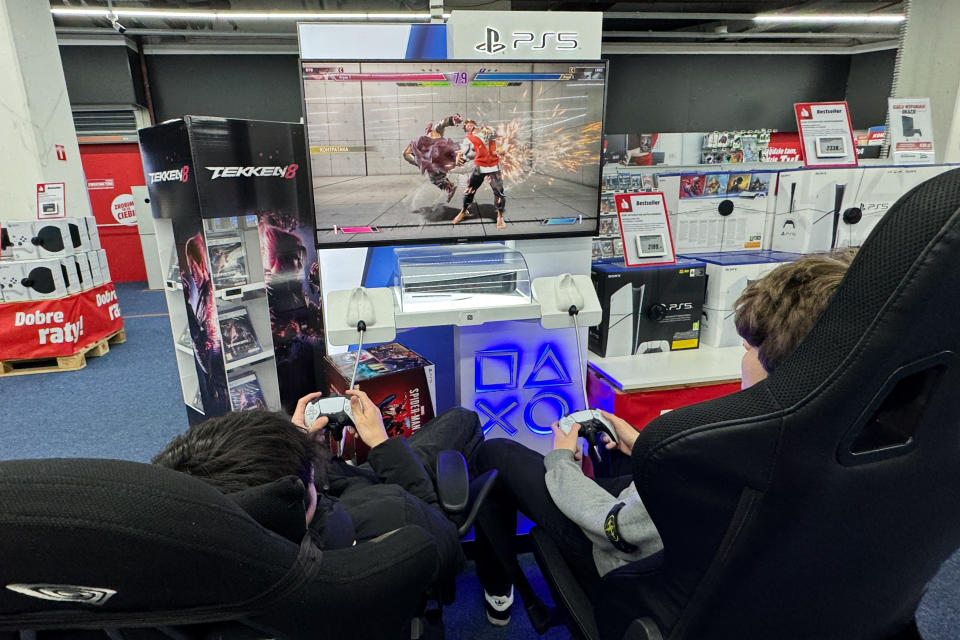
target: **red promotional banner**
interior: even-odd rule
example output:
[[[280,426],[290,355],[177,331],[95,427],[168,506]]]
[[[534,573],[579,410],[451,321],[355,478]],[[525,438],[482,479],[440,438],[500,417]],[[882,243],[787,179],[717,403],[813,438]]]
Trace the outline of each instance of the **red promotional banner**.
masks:
[[[770,134],[769,142],[766,155],[767,162],[778,162],[803,161],[803,148],[799,134],[794,132],[776,132]]]
[[[113,284],[106,284],[90,290],[58,299],[9,303],[0,303],[0,360],[14,360],[48,358],[71,355],[96,341],[104,338],[123,328],[123,323]]]

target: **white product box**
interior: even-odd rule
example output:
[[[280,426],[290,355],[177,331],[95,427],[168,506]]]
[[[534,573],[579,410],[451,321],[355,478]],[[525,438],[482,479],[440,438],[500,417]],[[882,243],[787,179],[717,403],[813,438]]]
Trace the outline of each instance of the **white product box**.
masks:
[[[848,193],[857,192],[863,173],[863,168],[802,170],[782,172],[780,176],[772,228],[771,248],[775,250],[808,253],[830,249],[835,224],[839,225],[844,199]]]
[[[0,260],[0,288],[5,302],[50,299],[62,297],[68,294],[63,275],[63,266],[59,258],[22,261]]]
[[[2,240],[0,244],[0,258],[21,260],[26,259],[33,259],[39,257],[37,246],[31,241],[34,236],[33,221],[0,221],[0,236]]]
[[[77,261],[80,256],[76,255],[72,256],[64,256],[59,259],[61,263],[62,270],[66,288],[68,294],[78,293],[82,290],[78,270]]]
[[[76,263],[77,267],[76,267],[80,282],[81,289],[84,291],[91,289],[95,286],[92,271],[88,260],[86,259],[84,254],[80,254],[77,258]]]
[[[101,247],[97,225],[95,218],[91,216],[88,216],[83,218],[86,225],[89,242],[90,250],[99,250]]]
[[[836,247],[860,246],[883,216],[898,199],[919,184],[955,167],[947,165],[928,165],[924,166],[874,167],[864,167],[858,190],[845,193],[838,225]]]
[[[763,248],[764,229],[767,223],[768,210],[772,207],[776,176],[775,172],[717,171],[664,176],[659,177],[658,185],[664,192],[676,251],[680,253],[758,250]]]
[[[104,285],[105,284],[113,281],[110,273],[109,266],[107,259],[106,250],[100,249],[95,252],[98,256]]]
[[[732,309],[736,300],[749,283],[761,279],[781,263],[760,262],[737,264],[716,264],[707,262],[706,272],[708,277],[706,291],[706,300],[704,306],[715,309]]]
[[[90,245],[89,234],[85,220],[82,218],[67,218],[63,220],[67,223],[75,255],[90,250]]]
[[[713,309],[709,307],[704,307],[700,320],[700,342],[715,347],[734,347],[744,341],[737,332],[737,328],[733,321],[733,309]]]
[[[103,277],[103,272],[101,268],[99,256],[96,252],[91,251],[82,254],[83,259],[87,261],[92,275],[92,286],[96,287],[105,283]]]
[[[36,245],[39,258],[56,257],[75,254],[74,246],[67,219],[33,222],[33,237],[31,241]]]
[[[715,347],[729,347],[741,344],[742,339],[737,332],[734,321],[734,311],[730,309],[719,309],[704,307],[702,311],[700,330],[700,338],[702,343]]]

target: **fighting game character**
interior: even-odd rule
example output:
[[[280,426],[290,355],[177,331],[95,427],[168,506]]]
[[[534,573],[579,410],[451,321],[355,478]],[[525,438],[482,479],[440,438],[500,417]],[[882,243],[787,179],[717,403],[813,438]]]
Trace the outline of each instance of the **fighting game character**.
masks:
[[[425,130],[425,134],[410,142],[402,152],[402,156],[406,161],[420,169],[421,174],[426,174],[429,178],[431,183],[447,193],[447,203],[452,199],[458,186],[447,177],[447,173],[456,166],[458,149],[456,143],[443,135],[447,126],[459,126],[463,121],[462,116],[458,113],[447,117],[436,123],[429,123]]]
[[[465,134],[456,162],[457,166],[461,166],[468,160],[472,160],[475,167],[465,191],[461,210],[453,220],[452,224],[458,224],[466,217],[469,205],[473,202],[477,189],[487,180],[494,194],[494,201],[497,212],[496,226],[499,231],[505,228],[503,217],[505,206],[504,184],[500,169],[500,160],[496,147],[496,132],[486,125],[478,129],[476,121],[468,119],[463,122]]]

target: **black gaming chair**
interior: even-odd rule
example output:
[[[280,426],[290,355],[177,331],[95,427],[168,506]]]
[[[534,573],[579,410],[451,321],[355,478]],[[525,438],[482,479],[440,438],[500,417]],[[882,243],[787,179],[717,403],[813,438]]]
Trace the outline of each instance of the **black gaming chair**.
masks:
[[[574,633],[591,638],[839,640],[918,637],[913,617],[925,586],[945,559],[960,546],[960,331],[955,330],[960,310],[960,169],[927,181],[899,199],[867,239],[835,295],[805,340],[767,380],[739,393],[673,411],[651,422],[641,433],[632,452],[633,479],[665,542],[662,557],[622,567],[604,576],[598,589],[587,594],[571,577],[549,536],[534,530],[535,553],[557,599],[571,609]]]
[[[423,528],[406,526],[376,540],[335,551],[319,551],[306,536],[300,545],[264,528],[233,500],[195,478],[153,465],[112,460],[50,459],[0,462],[0,640],[44,640],[56,638],[165,639],[329,638],[395,638],[409,631],[410,620],[421,607],[425,587],[435,578],[439,561],[435,545]],[[289,494],[292,517],[303,523],[303,485],[289,478],[297,490]]]

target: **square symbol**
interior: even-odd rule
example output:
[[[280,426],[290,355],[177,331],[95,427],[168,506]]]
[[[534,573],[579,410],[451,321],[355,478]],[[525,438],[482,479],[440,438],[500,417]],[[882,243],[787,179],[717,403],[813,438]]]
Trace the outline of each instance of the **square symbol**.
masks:
[[[517,388],[518,382],[519,349],[500,349],[475,352],[475,392],[480,393],[513,389]]]

